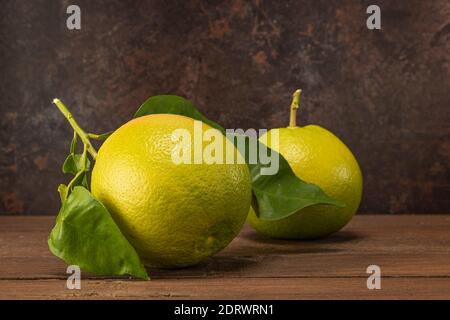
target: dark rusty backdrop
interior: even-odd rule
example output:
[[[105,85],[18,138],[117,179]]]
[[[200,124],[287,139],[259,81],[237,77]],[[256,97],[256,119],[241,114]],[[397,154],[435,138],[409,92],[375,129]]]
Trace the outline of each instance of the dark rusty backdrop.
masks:
[[[82,11],[82,31],[69,31],[66,27],[66,8],[72,1],[39,0],[29,1],[2,0],[0,22],[0,214],[55,214],[59,205],[56,185],[69,179],[59,172],[72,134],[66,121],[50,102],[54,96],[63,99],[83,126],[90,131],[101,132],[113,129],[128,120],[140,104],[150,95],[172,93],[191,98],[207,116],[230,128],[265,128],[285,126],[288,120],[290,95],[297,86],[304,90],[299,120],[302,124],[317,123],[333,131],[346,142],[358,159],[364,174],[364,197],[360,212],[403,213],[414,212],[433,213],[450,212],[450,108],[449,57],[450,7],[448,0],[375,1],[382,9],[382,31],[370,31],[365,27],[367,1],[296,1],[131,1],[118,0],[98,1],[76,0]]]

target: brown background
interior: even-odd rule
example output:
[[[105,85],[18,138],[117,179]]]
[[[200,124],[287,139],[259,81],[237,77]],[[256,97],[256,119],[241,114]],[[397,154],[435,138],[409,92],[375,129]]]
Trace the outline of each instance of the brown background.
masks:
[[[72,1],[39,0],[29,1],[2,0],[1,4],[0,30],[0,214],[55,214],[60,203],[55,187],[69,178],[59,172],[71,137],[70,127],[50,102],[55,96],[63,99],[83,126],[90,131],[102,132],[116,128],[129,119],[140,104],[150,95],[172,93],[191,98],[205,115],[229,128],[267,128],[285,126],[288,119],[290,95],[297,86],[304,89],[299,123],[317,123],[331,130],[345,141],[359,160],[365,179],[361,212],[404,213],[450,212],[450,84],[449,69],[450,5],[448,0],[375,1],[382,9],[382,31],[370,31],[365,27],[367,1],[298,1],[131,1],[117,0],[99,1],[77,0],[82,12],[82,31],[69,31],[66,27],[66,8]]]

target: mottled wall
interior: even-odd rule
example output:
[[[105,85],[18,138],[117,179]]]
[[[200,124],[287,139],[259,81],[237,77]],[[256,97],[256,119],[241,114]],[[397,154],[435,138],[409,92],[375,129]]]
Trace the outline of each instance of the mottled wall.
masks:
[[[53,97],[61,97],[69,106],[81,124],[90,131],[99,132],[113,129],[129,119],[136,109],[150,95],[172,93],[191,98],[207,116],[230,128],[267,128],[287,125],[291,91],[300,86],[304,91],[299,119],[302,124],[317,123],[333,131],[347,143],[357,157],[364,173],[364,195],[361,212],[410,213],[450,212],[450,82],[449,71],[450,3],[446,0],[374,1],[382,8],[382,31],[369,31],[365,26],[367,1],[346,0],[274,1],[129,1],[119,0],[97,1],[75,0],[82,10],[82,31],[67,31],[65,9],[72,1],[40,0],[26,1],[0,0],[0,214],[55,214],[59,204],[56,186],[67,179],[59,170],[67,151],[72,132],[65,120],[50,103]]]

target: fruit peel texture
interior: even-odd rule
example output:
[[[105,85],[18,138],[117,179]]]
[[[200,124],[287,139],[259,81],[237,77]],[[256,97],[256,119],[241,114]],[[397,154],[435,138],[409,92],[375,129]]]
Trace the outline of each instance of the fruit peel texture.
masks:
[[[279,152],[288,162],[295,174],[304,181],[318,185],[322,190],[335,199],[345,203],[345,207],[340,207],[325,205],[316,205],[305,208],[286,218],[275,221],[263,221],[258,218],[252,208],[249,213],[248,222],[258,231],[273,238],[298,239],[309,239],[323,237],[339,230],[349,222],[358,209],[362,194],[362,176],[360,168],[353,154],[343,142],[331,132],[317,125],[309,125],[304,127],[273,129],[279,131],[279,145],[272,146],[270,136],[267,140],[259,139],[268,142],[268,146]],[[266,134],[271,135],[270,131]]]
[[[107,207],[117,224],[147,265],[161,267],[181,267],[195,264],[216,253],[228,245],[241,229],[249,210],[251,198],[251,179],[247,164],[175,164],[170,157],[176,142],[171,141],[171,135],[174,130],[182,128],[187,129],[193,138],[193,119],[178,115],[156,114],[134,119],[115,131],[105,142],[100,149],[92,175],[92,193]],[[209,125],[203,124],[203,130],[210,129]],[[225,143],[231,143],[223,137]]]

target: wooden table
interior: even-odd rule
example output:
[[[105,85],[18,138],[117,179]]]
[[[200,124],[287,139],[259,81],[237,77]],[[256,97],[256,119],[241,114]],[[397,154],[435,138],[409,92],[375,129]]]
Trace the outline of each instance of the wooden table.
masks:
[[[340,232],[328,238],[317,241],[290,241],[272,240],[256,234],[250,227],[246,226],[238,237],[224,251],[195,267],[176,270],[149,270],[152,280],[147,282],[122,278],[102,278],[82,273],[81,290],[67,290],[66,285],[66,265],[48,252],[46,240],[53,223],[54,217],[0,217],[0,299],[150,299],[374,299],[423,298],[450,299],[450,215],[374,216],[356,216],[349,225]],[[367,290],[368,265],[378,265],[381,269],[381,290]]]

